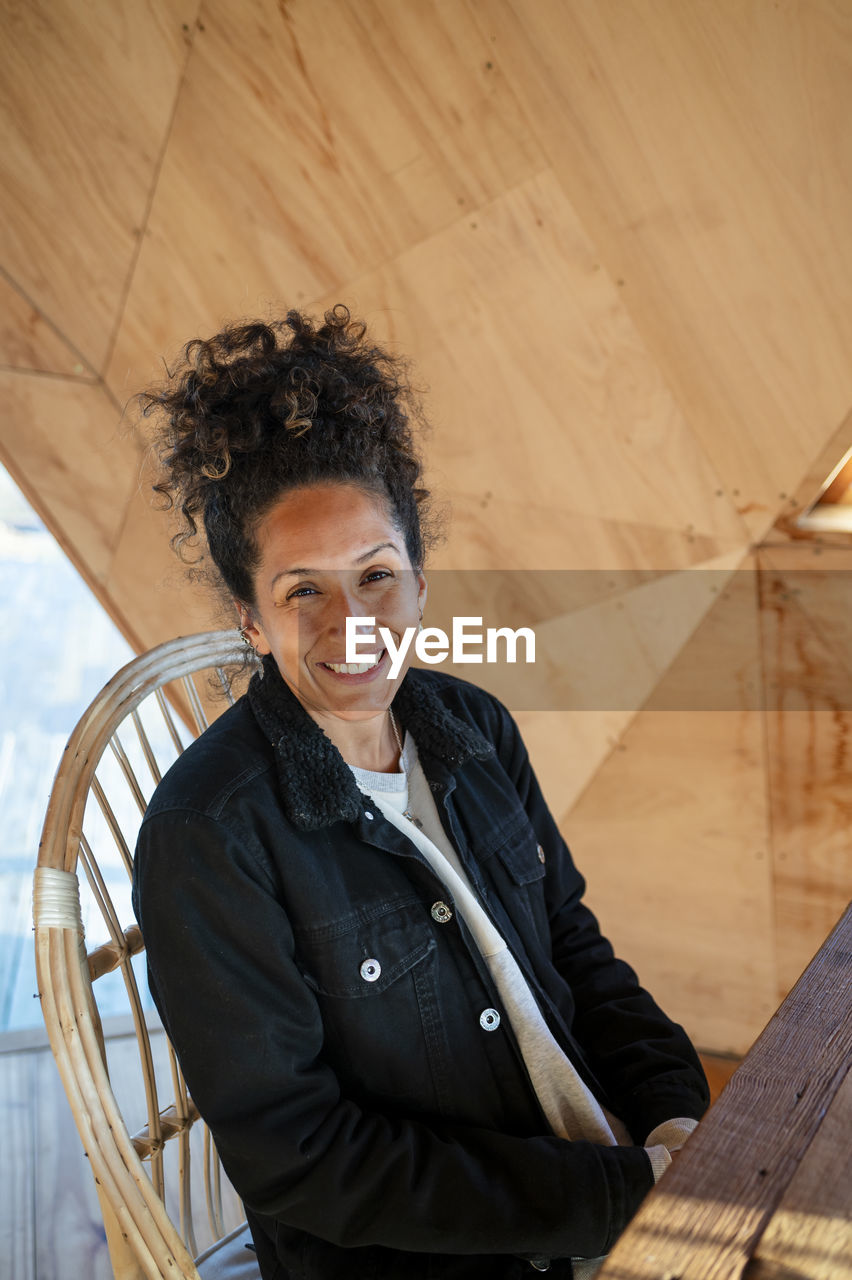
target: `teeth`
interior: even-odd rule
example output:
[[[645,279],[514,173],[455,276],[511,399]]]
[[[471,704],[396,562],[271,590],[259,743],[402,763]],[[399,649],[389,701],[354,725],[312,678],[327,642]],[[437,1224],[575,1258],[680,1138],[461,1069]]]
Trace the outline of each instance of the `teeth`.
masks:
[[[361,674],[371,669],[379,663],[375,662],[373,663],[344,663],[340,664],[326,663],[322,664],[338,673],[353,674]]]

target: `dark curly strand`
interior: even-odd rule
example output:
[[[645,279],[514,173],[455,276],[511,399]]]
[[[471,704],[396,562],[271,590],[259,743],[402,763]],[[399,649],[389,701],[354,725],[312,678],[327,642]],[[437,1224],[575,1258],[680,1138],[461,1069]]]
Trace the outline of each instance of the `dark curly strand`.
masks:
[[[187,342],[178,364],[164,385],[138,393],[144,416],[157,412],[160,422],[154,443],[164,474],[153,489],[183,516],[184,526],[171,541],[180,555],[197,542],[199,516],[211,558],[231,595],[249,606],[256,604],[253,579],[259,556],[255,533],[260,520],[286,491],[312,483],[351,482],[387,501],[393,523],[404,537],[413,568],[422,569],[425,549],[438,539],[431,521],[430,492],[419,485],[423,467],[414,446],[409,418],[427,426],[407,376],[407,363],[367,341],[365,323],[351,319],[348,307],[337,303],[318,328],[306,315],[292,308],[283,320],[228,325],[212,338]]]

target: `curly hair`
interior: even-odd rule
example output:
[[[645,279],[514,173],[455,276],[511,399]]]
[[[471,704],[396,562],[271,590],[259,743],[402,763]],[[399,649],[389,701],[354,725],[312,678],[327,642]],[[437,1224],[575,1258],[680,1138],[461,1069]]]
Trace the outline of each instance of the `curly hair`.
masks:
[[[200,520],[210,556],[230,595],[248,606],[255,605],[254,573],[260,560],[256,534],[261,519],[287,491],[316,483],[353,483],[386,501],[393,524],[403,536],[412,566],[420,571],[427,550],[440,536],[432,521],[431,493],[420,484],[422,468],[409,420],[428,426],[407,375],[408,362],[367,340],[365,323],[352,319],[348,308],[340,303],[326,312],[321,326],[294,308],[283,319],[229,324],[213,337],[188,341],[166,383],[137,393],[143,415],[159,415],[153,443],[162,473],[153,490],[182,515],[182,526],[172,539],[173,548],[186,560],[188,548],[197,546]]]

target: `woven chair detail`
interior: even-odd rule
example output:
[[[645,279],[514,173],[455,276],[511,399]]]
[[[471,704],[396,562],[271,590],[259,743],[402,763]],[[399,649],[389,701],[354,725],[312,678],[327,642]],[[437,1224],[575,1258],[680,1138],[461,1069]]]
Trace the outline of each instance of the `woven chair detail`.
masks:
[[[226,700],[233,702],[227,670],[244,664],[244,648],[233,630],[174,639],[134,659],[113,677],[87,709],[69,738],[50,795],[34,878],[33,909],[39,994],[50,1044],[95,1178],[115,1280],[259,1276],[239,1201],[221,1169],[212,1139],[189,1095],[174,1052],[141,988],[133,962],[145,950],[140,930],[131,917],[122,924],[118,896],[128,900],[135,836],[151,792],[172,760],[208,725],[201,679],[217,681]],[[131,1016],[124,1022],[137,1041],[144,1106],[139,1107],[144,1122],[129,1129],[116,1093],[126,1093],[127,1081],[109,1077],[109,1042],[95,995],[97,983],[117,972],[121,975]],[[84,915],[95,921],[104,939],[86,953]],[[192,1188],[199,1172],[204,1185],[204,1242],[200,1241],[200,1191]],[[164,1105],[160,1095],[164,1075],[172,1098]],[[176,1187],[167,1186],[167,1171],[176,1162]]]

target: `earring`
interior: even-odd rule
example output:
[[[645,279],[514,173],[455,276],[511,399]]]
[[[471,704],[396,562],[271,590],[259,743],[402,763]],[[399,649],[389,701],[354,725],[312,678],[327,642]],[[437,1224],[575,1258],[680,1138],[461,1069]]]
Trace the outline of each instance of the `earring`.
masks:
[[[418,632],[423,631],[423,624],[422,619],[423,615],[421,609],[420,614],[418,628]]]
[[[237,628],[240,636],[244,645],[248,648],[253,648],[250,641],[245,627]]]

